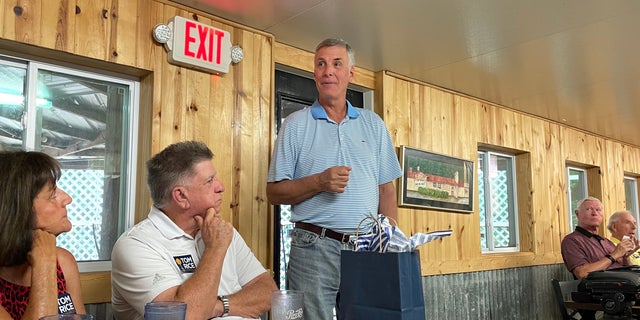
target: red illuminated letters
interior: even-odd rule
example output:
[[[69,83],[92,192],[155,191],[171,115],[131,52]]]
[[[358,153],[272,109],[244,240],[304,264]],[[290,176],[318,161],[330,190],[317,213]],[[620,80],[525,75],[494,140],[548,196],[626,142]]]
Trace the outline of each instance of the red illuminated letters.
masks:
[[[173,31],[173,36],[170,42],[165,43],[165,47],[169,54],[168,59],[170,63],[209,72],[222,73],[227,73],[231,62],[231,35],[229,32],[179,16],[175,16],[170,19],[168,24]]]
[[[225,35],[223,31],[201,24],[198,24],[192,21],[187,21],[185,25],[184,44],[184,55],[193,58],[204,61],[212,62],[217,64],[221,63],[222,41]]]

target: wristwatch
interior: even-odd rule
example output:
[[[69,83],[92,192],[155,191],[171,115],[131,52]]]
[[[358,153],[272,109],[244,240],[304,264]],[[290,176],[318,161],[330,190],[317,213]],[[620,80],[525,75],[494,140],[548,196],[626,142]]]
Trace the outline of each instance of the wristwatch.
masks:
[[[227,296],[225,295],[221,295],[223,296],[218,296],[217,299],[221,301],[223,305],[223,313],[221,316],[221,317],[225,317],[229,315],[229,300]]]
[[[604,257],[608,258],[611,262],[613,264],[617,262],[616,259],[610,254],[608,254]]]

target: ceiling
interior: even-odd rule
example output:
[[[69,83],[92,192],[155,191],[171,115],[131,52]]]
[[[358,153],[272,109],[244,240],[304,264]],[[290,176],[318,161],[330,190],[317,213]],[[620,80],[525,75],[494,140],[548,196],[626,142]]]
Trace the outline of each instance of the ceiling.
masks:
[[[317,43],[330,36],[346,39],[356,51],[356,65],[372,71],[388,70],[408,77],[552,120],[640,147],[640,66],[640,42],[636,36],[640,29],[640,1],[629,0],[389,0],[177,0],[173,1],[274,35],[276,41],[308,51],[313,52]]]

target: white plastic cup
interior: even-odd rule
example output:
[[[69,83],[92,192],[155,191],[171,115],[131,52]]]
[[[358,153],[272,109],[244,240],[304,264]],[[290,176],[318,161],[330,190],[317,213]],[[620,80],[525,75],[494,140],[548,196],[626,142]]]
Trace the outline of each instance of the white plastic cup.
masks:
[[[60,314],[56,315],[53,315],[42,317],[38,320],[58,320],[62,319],[67,320],[92,320],[96,319],[92,316],[94,315],[86,314]]]
[[[276,290],[271,293],[271,320],[304,320],[304,295],[303,291],[293,290]]]
[[[144,316],[145,320],[185,320],[186,314],[186,310],[187,306],[185,302],[171,301],[165,302],[150,302],[145,305],[145,314]]]

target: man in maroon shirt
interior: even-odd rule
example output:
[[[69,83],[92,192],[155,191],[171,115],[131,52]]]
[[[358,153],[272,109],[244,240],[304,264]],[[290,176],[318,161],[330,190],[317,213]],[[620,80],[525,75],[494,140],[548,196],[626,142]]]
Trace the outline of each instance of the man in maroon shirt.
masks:
[[[627,239],[622,241],[616,246],[608,239],[602,237],[598,234],[599,228],[603,220],[602,202],[598,199],[593,197],[589,197],[582,200],[578,203],[578,209],[575,211],[578,221],[575,231],[567,235],[563,240],[561,246],[561,251],[565,265],[569,271],[573,274],[576,279],[581,279],[587,276],[589,272],[616,268],[631,264],[628,256],[638,248],[638,241],[634,238]],[[589,310],[578,310],[583,320],[595,320],[595,311]]]
[[[578,279],[582,279],[589,273],[593,271],[611,269],[620,267],[632,264],[628,257],[632,253],[639,247],[638,240],[632,238],[621,241],[617,246],[607,239],[602,237],[598,234],[599,228],[603,220],[602,202],[598,199],[593,197],[589,197],[579,201],[578,208],[575,212],[578,219],[578,225],[575,231],[569,234],[562,240],[561,251],[565,265],[570,272]]]

